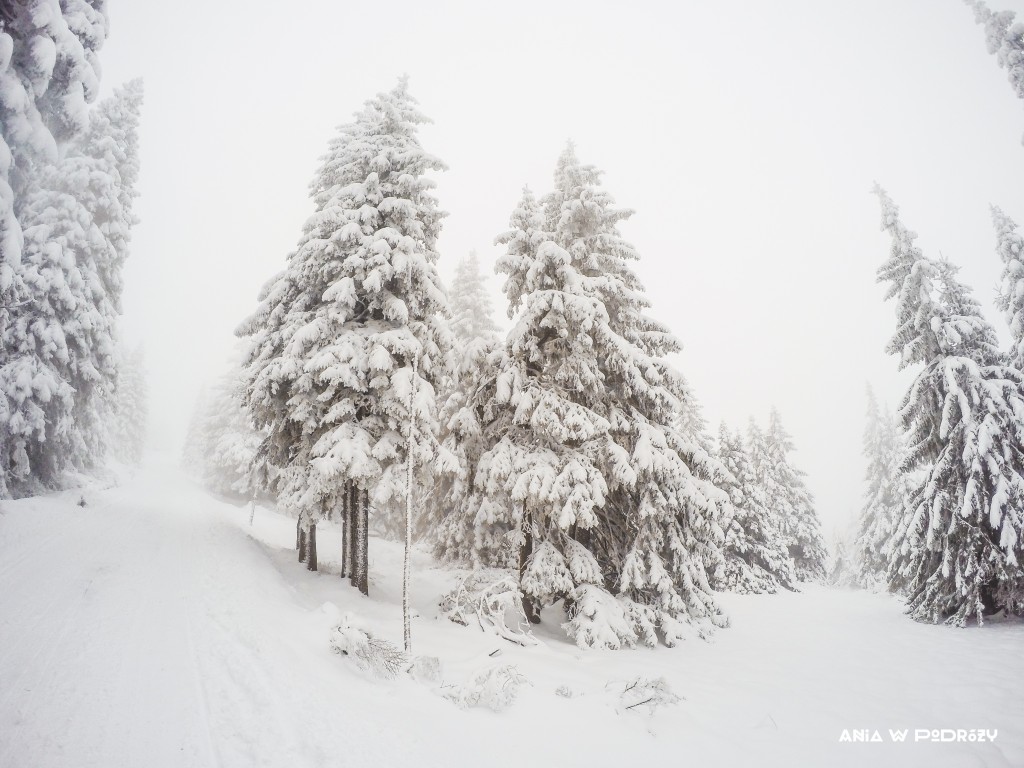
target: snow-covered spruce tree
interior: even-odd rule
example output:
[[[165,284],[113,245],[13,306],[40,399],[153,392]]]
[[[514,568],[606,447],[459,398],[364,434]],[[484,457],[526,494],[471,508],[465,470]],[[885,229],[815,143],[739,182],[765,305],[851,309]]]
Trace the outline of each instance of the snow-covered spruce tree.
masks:
[[[692,446],[687,464],[694,476],[707,486],[712,486],[725,492],[724,502],[717,505],[718,517],[711,526],[716,532],[716,546],[702,547],[701,551],[705,572],[710,582],[724,572],[725,562],[722,547],[724,540],[724,525],[733,515],[730,493],[727,489],[734,479],[721,461],[717,451],[717,445],[708,428],[702,405],[682,374],[677,372],[690,396],[681,401],[671,425],[687,444]]]
[[[130,464],[138,464],[141,460],[146,438],[148,411],[148,387],[146,382],[144,352],[143,347],[141,346],[130,352],[121,351],[117,372],[117,380],[113,399],[108,416],[111,423],[110,430],[110,442],[111,452],[120,460]]]
[[[1024,371],[1024,239],[1018,232],[1016,223],[998,207],[992,207],[991,211],[997,238],[997,252],[1004,265],[996,301],[998,308],[1003,311],[1011,331],[1011,346],[1008,357],[1008,362],[1019,370]]]
[[[1007,71],[1007,77],[1017,97],[1024,100],[1024,24],[1014,21],[1016,15],[1011,11],[992,11],[983,0],[965,0],[966,4],[974,9],[976,23],[984,27],[987,47],[990,54],[995,55],[999,66]]]
[[[868,589],[878,589],[886,586],[889,561],[893,550],[896,522],[902,515],[907,495],[907,479],[901,470],[903,458],[903,440],[898,424],[887,408],[881,411],[873,392],[869,386],[867,420],[863,442],[863,455],[867,461],[865,501],[859,516],[856,539],[851,556],[856,563],[858,584]]]
[[[441,410],[441,438],[448,464],[442,465],[431,507],[430,523],[437,557],[448,561],[468,563],[475,567],[502,567],[510,565],[515,553],[507,499],[477,485],[475,480],[480,459],[497,441],[501,427],[496,399],[499,375],[511,365],[504,340],[499,340],[475,252],[460,265],[450,293],[454,332],[463,346],[463,355],[454,372],[454,385]],[[513,227],[532,228],[531,216],[539,220],[540,211],[532,192],[524,188],[524,204],[513,215]],[[514,317],[515,311],[509,307],[509,316]],[[487,309],[480,315],[480,306]]]
[[[512,549],[511,530],[503,498],[494,498],[477,487],[474,481],[481,457],[496,441],[495,431],[499,423],[495,401],[499,374],[509,366],[503,341],[476,338],[467,343],[455,372],[455,386],[441,408],[440,416],[443,465],[439,466],[438,480],[432,497],[429,524],[437,557],[445,561],[468,563],[476,568],[509,566]]]
[[[672,424],[691,394],[684,380],[663,358],[680,347],[676,339],[644,313],[650,304],[629,264],[638,254],[619,234],[618,225],[631,212],[615,208],[594,167],[579,163],[571,146],[559,158],[553,192],[544,197],[541,208],[527,191],[511,218],[511,230],[497,239],[507,247],[496,268],[506,276],[505,288],[516,322],[507,339],[507,363],[494,385],[494,420],[486,427],[493,444],[481,455],[473,481],[476,491],[503,510],[503,522],[515,531],[519,552],[520,584],[529,617],[536,622],[538,609],[564,597],[570,618],[565,630],[582,646],[610,647],[662,640],[670,646],[688,634],[703,634],[726,623],[708,583],[705,563],[714,560],[722,535],[716,521],[728,496],[694,471],[699,464],[715,462],[694,439],[681,434]]]
[[[204,418],[212,394],[205,383],[201,388],[194,401],[183,445],[181,459],[181,467],[197,478],[202,470],[203,458],[203,450],[202,446]]]
[[[194,417],[195,427],[190,432],[187,454],[192,465],[190,469],[207,489],[216,493],[248,499],[265,491],[256,458],[265,435],[255,428],[248,410],[243,406],[239,372],[232,370],[222,376],[215,385],[206,390],[202,399],[197,404],[199,411]]]
[[[786,539],[782,530],[782,520],[769,506],[749,453],[739,433],[731,433],[723,422],[720,428],[718,457],[728,472],[723,487],[730,494],[731,507],[726,510],[723,522],[724,538],[723,554],[725,562],[721,578],[715,581],[716,588],[741,593],[776,593],[780,587],[795,590],[795,577]]]
[[[466,344],[475,339],[493,340],[497,338],[499,330],[493,318],[491,303],[488,295],[484,278],[480,271],[479,261],[476,251],[471,251],[467,258],[459,262],[449,292],[453,331],[460,344]]]
[[[24,354],[8,342],[12,310],[26,311],[32,306],[20,273],[23,241],[22,226],[19,220],[24,194],[37,175],[37,166],[57,161],[58,145],[76,136],[87,124],[87,104],[98,92],[97,54],[107,34],[105,0],[27,0],[0,5],[0,498],[27,493],[43,485],[33,476],[24,441],[41,439],[55,427],[46,424],[45,414],[34,404],[25,405],[28,398],[69,396],[58,380],[34,358],[24,359]]]
[[[908,613],[915,619],[963,626],[973,617],[980,623],[986,614],[1003,609],[1012,612],[1024,611],[1024,480],[1022,476],[1024,395],[1022,372],[1007,364],[997,347],[995,333],[981,315],[979,305],[956,277],[953,265],[929,260],[914,243],[915,235],[900,222],[897,207],[883,190],[875,188],[881,202],[882,226],[892,237],[891,255],[878,271],[879,282],[888,283],[887,298],[897,298],[897,330],[887,350],[900,356],[900,366],[921,365],[899,412],[910,443],[902,471],[925,470],[914,486],[896,529],[896,542],[888,572],[890,587],[908,596]]]
[[[10,285],[14,266],[20,261],[20,228],[17,216],[19,197],[30,182],[37,162],[56,162],[59,144],[73,138],[85,129],[88,119],[88,104],[97,96],[99,85],[98,52],[105,40],[108,29],[105,0],[23,0],[0,5],[0,264],[5,265],[0,275],[0,285]]]
[[[773,407],[766,431],[751,429],[752,453],[757,471],[766,495],[768,504],[780,521],[782,533],[787,543],[797,581],[815,581],[825,577],[828,553],[811,495],[803,481],[804,473],[791,465],[788,456],[794,448],[791,438],[782,425],[778,412]]]
[[[442,162],[421,149],[416,128],[427,120],[416,108],[404,77],[392,91],[378,95],[332,140],[310,187],[316,210],[286,268],[263,292],[259,309],[238,331],[253,341],[246,365],[245,401],[258,427],[268,432],[258,458],[279,470],[275,483],[279,501],[300,518],[313,540],[317,521],[340,514],[346,526],[345,571],[360,590],[368,593],[367,529],[369,508],[404,502],[407,430],[414,357],[418,362],[415,409],[418,431],[416,467],[430,472],[437,448],[435,391],[443,387],[453,347],[446,296],[436,271],[436,243],[444,213],[438,209],[427,172],[445,168]]]
[[[844,529],[836,529],[833,533],[831,540],[831,550],[826,571],[825,582],[831,586],[840,587],[854,587],[858,585],[858,575],[859,569],[855,552],[855,534],[851,526]]]
[[[37,487],[57,487],[65,470],[89,468],[107,455],[107,420],[117,383],[118,350],[116,327],[122,286],[121,271],[129,249],[131,227],[137,221],[132,209],[138,172],[138,127],[142,93],[141,81],[132,81],[92,109],[86,132],[67,147],[59,163],[37,168],[37,177],[25,192],[18,216],[25,236],[19,273],[25,300],[12,310],[4,344],[12,358],[13,376],[28,377],[32,371],[51,384],[24,392],[11,409],[22,424],[30,424],[33,416],[42,416],[44,427],[10,435],[15,450],[26,458],[31,482]]]

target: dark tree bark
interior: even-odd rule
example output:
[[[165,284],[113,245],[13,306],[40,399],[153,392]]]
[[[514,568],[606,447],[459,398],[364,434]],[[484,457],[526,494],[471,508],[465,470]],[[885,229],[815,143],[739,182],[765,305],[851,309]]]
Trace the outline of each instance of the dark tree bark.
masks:
[[[295,547],[297,551],[300,546],[300,538],[301,524],[299,519],[297,517],[296,524],[296,542]]]
[[[349,540],[351,532],[350,517],[350,492],[351,482],[346,482],[343,488],[341,504],[342,543],[341,562],[341,569],[340,576],[344,578],[349,575],[350,561],[348,554],[349,546]]]
[[[356,586],[355,573],[356,569],[357,515],[358,501],[360,492],[355,483],[351,482],[348,489],[348,514],[347,523],[349,531],[346,542],[346,553],[348,564],[348,573],[352,586]]]
[[[524,537],[519,552],[519,580],[521,585],[529,559],[533,551],[532,515],[527,513],[524,519],[523,528]],[[522,600],[523,610],[529,622],[535,624],[540,624],[539,614],[532,598],[524,594]]]
[[[306,542],[307,544],[306,530],[300,528],[299,536],[298,557],[299,562],[305,562],[306,560],[307,549]]]
[[[353,482],[349,490],[349,524],[350,530],[347,540],[347,557],[349,564],[348,571],[350,583],[353,587],[357,586],[357,560],[356,556],[358,533],[358,509],[359,491]]]
[[[307,566],[308,570],[313,571],[318,571],[317,548],[316,535],[317,527],[316,523],[311,523],[309,530]]]
[[[981,586],[979,595],[982,605],[982,616],[992,616],[1004,607],[998,604],[994,591],[997,582],[994,579]]]
[[[360,488],[357,495],[358,501],[356,511],[356,522],[353,533],[356,540],[356,551],[354,561],[354,584],[364,595],[368,595],[368,510],[369,506],[368,491]]]

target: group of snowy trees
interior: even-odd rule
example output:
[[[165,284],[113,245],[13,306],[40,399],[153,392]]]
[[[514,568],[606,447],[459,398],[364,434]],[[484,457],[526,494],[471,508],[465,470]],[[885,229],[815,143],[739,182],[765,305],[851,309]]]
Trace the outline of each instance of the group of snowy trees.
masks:
[[[891,255],[878,271],[879,281],[888,284],[887,298],[896,298],[897,330],[887,349],[900,358],[900,366],[921,366],[899,410],[904,435],[897,434],[888,418],[871,411],[865,442],[870,487],[857,542],[864,582],[883,581],[894,591],[906,596],[911,617],[960,625],[1000,610],[1017,613],[1024,610],[1024,379],[1019,352],[1024,342],[1024,327],[1020,321],[1024,302],[1024,242],[1012,221],[998,208],[993,209],[998,251],[1005,264],[999,302],[1009,321],[1013,338],[1010,351],[1000,350],[994,329],[982,316],[980,307],[949,262],[929,259],[914,243],[916,236],[901,223],[896,204],[879,187],[883,227],[892,237]]]
[[[811,497],[802,480],[802,473],[790,464],[787,454],[794,448],[777,414],[773,409],[766,432],[751,421],[746,439],[722,425],[719,438],[719,457],[727,470],[724,487],[730,493],[732,513],[723,526],[725,538],[723,552],[726,562],[718,583],[722,589],[747,593],[775,593],[779,588],[794,589],[798,581],[821,580],[825,575],[826,550]]]
[[[513,328],[503,340],[495,326],[475,253],[460,265],[449,297],[438,275],[436,245],[442,218],[428,173],[445,167],[421,148],[416,128],[424,122],[403,79],[392,91],[378,95],[332,140],[310,187],[315,209],[284,269],[263,287],[257,310],[237,330],[249,343],[240,378],[221,386],[194,428],[197,462],[214,468],[222,491],[266,491],[297,518],[298,556],[316,570],[316,525],[328,519],[343,525],[342,575],[367,594],[369,513],[384,518],[404,509],[412,487],[420,524],[444,558],[517,569],[523,609],[533,622],[545,607],[563,601],[567,632],[582,646],[614,647],[675,641],[726,624],[713,588],[771,591],[823,575],[824,548],[810,496],[787,457],[792,445],[775,414],[765,434],[753,429],[748,446],[728,438],[718,453],[704,430],[699,406],[684,377],[666,361],[680,343],[647,313],[649,303],[631,264],[639,256],[617,227],[631,212],[615,206],[596,169],[579,161],[570,145],[558,160],[553,190],[538,200],[526,189],[498,243],[506,246],[496,270],[503,274]]]
[[[117,317],[121,310],[122,268],[128,254],[138,173],[137,138],[142,85],[133,81],[90,109],[99,89],[98,53],[108,32],[104,0],[26,0],[0,9],[0,497],[21,496],[61,486],[68,472],[90,469],[112,451],[129,460],[139,452],[139,434],[144,424],[144,384],[138,357],[127,354],[118,342]]]
[[[900,407],[898,423],[870,397],[863,452],[868,461],[866,501],[860,516],[854,556],[860,584],[870,587],[883,586],[908,598],[908,613],[915,619],[960,625],[999,611],[1024,613],[1024,242],[1014,222],[1001,209],[992,207],[998,254],[1004,265],[997,306],[1004,312],[1011,331],[1010,349],[1001,350],[994,330],[951,263],[927,258],[914,242],[917,236],[900,221],[898,208],[881,188],[875,187],[881,203],[882,227],[892,238],[891,256],[878,270],[878,281],[887,285],[886,299],[896,299],[897,330],[886,351],[899,357],[899,367],[916,366],[920,368]],[[1014,23],[1013,12],[992,12],[982,0],[965,0],[985,28],[988,50],[997,56],[1018,96],[1024,99],[1024,24]]]

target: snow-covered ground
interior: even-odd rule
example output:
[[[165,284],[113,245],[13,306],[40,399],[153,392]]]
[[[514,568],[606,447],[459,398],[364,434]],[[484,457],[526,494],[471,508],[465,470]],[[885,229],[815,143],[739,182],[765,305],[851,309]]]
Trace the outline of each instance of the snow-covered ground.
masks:
[[[414,576],[414,651],[441,657],[445,682],[464,683],[476,670],[513,662],[531,683],[508,711],[460,710],[430,685],[408,679],[380,682],[328,648],[328,632],[341,613],[352,611],[388,639],[401,643],[400,546],[371,540],[371,600],[337,577],[340,537],[333,526],[320,527],[321,573],[310,573],[294,559],[294,522],[260,507],[250,528],[248,510],[208,496],[171,466],[155,462],[119,487],[86,491],[86,507],[77,507],[78,493],[0,503],[0,764],[1,768],[219,766],[304,766],[653,765],[742,766],[1024,766],[1024,625],[1016,621],[962,630],[916,624],[904,617],[897,601],[885,596],[812,587],[799,594],[723,598],[733,623],[710,643],[694,641],[675,649],[583,653],[562,637],[551,609],[536,632],[540,645],[526,649],[436,617],[438,597],[457,577],[418,552]],[[639,677],[664,677],[682,701],[649,714],[642,708],[620,712],[615,687]],[[985,729],[998,731],[994,743],[915,743],[914,729]],[[882,743],[840,742],[844,730],[879,731]],[[888,729],[911,729],[905,743],[892,743]]]

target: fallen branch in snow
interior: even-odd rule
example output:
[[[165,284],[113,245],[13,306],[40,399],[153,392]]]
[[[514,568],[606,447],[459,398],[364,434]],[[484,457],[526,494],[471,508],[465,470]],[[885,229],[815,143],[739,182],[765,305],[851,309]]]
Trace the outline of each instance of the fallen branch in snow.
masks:
[[[495,572],[475,572],[468,575],[450,592],[443,597],[440,603],[441,614],[455,623],[466,626],[474,619],[482,631],[492,633],[510,642],[523,646],[536,645],[538,641],[524,628],[528,626],[522,606],[522,596],[516,579],[502,572],[502,576],[494,581]],[[509,626],[509,615],[514,617],[515,626]]]

